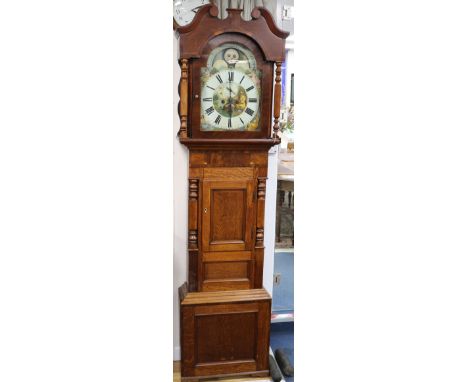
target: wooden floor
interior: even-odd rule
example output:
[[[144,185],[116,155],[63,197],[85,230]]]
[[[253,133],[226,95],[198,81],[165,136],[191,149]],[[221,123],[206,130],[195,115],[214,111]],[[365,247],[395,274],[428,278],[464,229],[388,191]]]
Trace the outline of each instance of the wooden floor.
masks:
[[[204,382],[210,382],[214,381],[223,382],[271,382],[271,378],[267,378],[263,377],[265,378],[245,378],[227,379],[223,378],[223,379],[216,378],[218,379],[206,379],[202,381]],[[180,362],[176,360],[173,364],[173,382],[181,382],[180,369]]]

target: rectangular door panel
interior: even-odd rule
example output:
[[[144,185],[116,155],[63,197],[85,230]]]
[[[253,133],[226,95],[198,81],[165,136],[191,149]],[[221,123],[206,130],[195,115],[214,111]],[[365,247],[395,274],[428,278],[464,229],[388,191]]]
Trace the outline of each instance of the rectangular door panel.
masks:
[[[228,252],[205,252],[201,258],[202,264],[202,271],[200,275],[201,284],[199,290],[204,291],[247,289],[254,287],[254,261],[252,252],[248,251],[232,251]]]
[[[197,355],[196,366],[201,366],[200,364],[238,361],[251,361],[255,370],[257,335],[257,312],[248,312],[246,313],[232,313],[195,316],[196,333],[197,337],[195,341],[197,347],[195,353]]]
[[[247,197],[245,189],[211,189],[211,227],[210,244],[237,243],[243,243],[245,239],[246,229],[246,199]]]
[[[236,262],[213,262],[205,263],[204,276],[205,274],[205,280],[211,280],[234,279],[244,279],[248,281],[250,277],[250,268],[249,270],[250,261],[240,261]]]
[[[208,262],[204,263],[203,280],[201,288],[201,291],[218,291],[225,290],[248,289],[253,288],[252,272],[253,274],[252,265],[252,261],[232,261],[226,262]]]
[[[254,217],[253,188],[253,183],[251,179],[240,179],[229,181],[203,181],[203,188],[202,238],[202,247],[204,251],[243,251],[251,249],[253,230]]]

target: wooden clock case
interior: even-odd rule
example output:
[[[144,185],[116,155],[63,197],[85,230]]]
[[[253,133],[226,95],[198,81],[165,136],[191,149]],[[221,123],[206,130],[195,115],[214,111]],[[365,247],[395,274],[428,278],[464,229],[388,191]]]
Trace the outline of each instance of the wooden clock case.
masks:
[[[285,55],[285,40],[288,34],[277,28],[267,9],[257,8],[252,11],[252,21],[242,20],[240,9],[228,9],[228,18],[217,19],[218,11],[216,5],[207,5],[200,9],[191,24],[175,29],[179,42],[179,61],[181,69],[179,114],[180,118],[179,141],[189,149],[188,242],[188,282],[179,288],[181,323],[181,371],[183,381],[195,381],[209,376],[248,375],[269,376],[268,356],[271,308],[271,298],[262,286],[263,277],[265,197],[269,148],[281,142],[278,136],[281,96],[281,68]],[[261,117],[258,131],[201,131],[200,126],[200,69],[205,65],[209,52],[226,41],[242,44],[253,52],[262,75]]]

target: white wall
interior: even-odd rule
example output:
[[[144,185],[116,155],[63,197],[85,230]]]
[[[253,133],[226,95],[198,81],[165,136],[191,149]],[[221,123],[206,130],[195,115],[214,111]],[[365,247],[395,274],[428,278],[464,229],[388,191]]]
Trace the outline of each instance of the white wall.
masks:
[[[290,32],[292,35],[294,32],[294,20],[283,20],[282,17],[283,6],[287,5],[290,6],[294,6],[294,0],[276,0],[271,6],[271,10],[275,10],[273,14],[275,18],[277,24],[280,29]]]
[[[277,180],[278,150],[279,146],[275,146],[270,150],[268,158],[268,177],[266,187],[265,213],[264,240],[265,249],[264,258],[264,265],[263,284],[265,289],[272,295],[273,285],[274,261],[275,237],[276,215],[276,202]]]

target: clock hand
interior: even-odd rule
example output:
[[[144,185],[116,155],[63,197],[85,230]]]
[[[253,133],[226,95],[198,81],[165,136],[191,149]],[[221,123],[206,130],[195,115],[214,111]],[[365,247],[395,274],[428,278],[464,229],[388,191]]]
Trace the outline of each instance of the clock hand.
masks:
[[[229,107],[230,121],[232,118],[232,98],[231,93],[232,95],[231,84],[231,80],[229,76],[229,85],[228,89],[230,93],[229,94]]]

